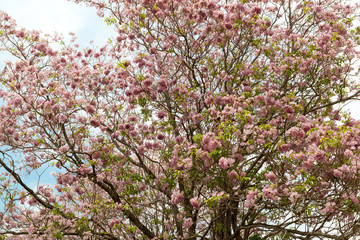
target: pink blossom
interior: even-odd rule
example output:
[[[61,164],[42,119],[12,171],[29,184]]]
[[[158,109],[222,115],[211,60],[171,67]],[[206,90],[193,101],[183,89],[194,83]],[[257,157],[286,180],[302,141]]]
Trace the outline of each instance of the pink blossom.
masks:
[[[15,141],[19,141],[20,139],[20,134],[18,132],[14,132],[13,134],[13,138]]]
[[[83,174],[88,174],[92,172],[92,171],[89,167],[84,164],[82,164],[79,169],[79,172]]]
[[[203,136],[203,137],[202,141],[204,145],[210,144],[209,143],[213,138],[213,133],[209,132],[207,133]]]
[[[319,149],[315,152],[314,156],[315,158],[318,162],[321,162],[325,160],[325,152]]]
[[[274,97],[270,94],[268,94],[265,99],[265,103],[267,107],[268,106],[274,105],[275,101]]]
[[[258,191],[256,190],[250,190],[247,192],[246,199],[248,200],[252,199],[256,199],[257,195],[258,195]]]
[[[134,116],[130,116],[128,119],[128,121],[133,122],[137,122],[138,121],[137,116],[133,115]]]
[[[162,119],[168,114],[164,111],[160,111],[157,113],[157,117],[160,119]]]
[[[287,144],[282,144],[278,145],[278,150],[282,152],[286,152],[287,151],[291,148],[291,144],[289,143],[285,143]]]
[[[214,140],[211,140],[207,147],[208,151],[211,152],[215,150],[219,147],[221,146],[218,141]]]
[[[133,95],[133,91],[131,89],[127,89],[125,92],[125,95],[129,97]]]
[[[305,161],[302,163],[302,168],[307,172],[309,172],[314,166],[314,162],[311,160],[309,159]]]
[[[285,105],[284,108],[283,107],[285,113],[287,113],[291,114],[295,112],[295,111],[292,106],[288,105]]]
[[[194,209],[199,210],[200,209],[199,202],[198,198],[196,197],[193,198],[192,199],[191,197],[190,202]]]
[[[336,202],[327,202],[325,205],[325,209],[324,207],[321,211],[320,209],[320,213],[324,214],[325,213],[332,213],[334,211],[335,203]]]
[[[159,91],[163,92],[164,91],[168,89],[169,85],[168,81],[164,79],[161,79],[158,83]]]
[[[262,8],[259,6],[255,6],[251,8],[250,11],[251,12],[254,14],[258,15],[262,12]]]
[[[219,164],[220,168],[224,169],[228,169],[228,168],[232,167],[235,161],[235,159],[229,158],[227,158],[221,157],[219,161]]]
[[[252,88],[249,86],[245,86],[244,88],[244,92],[252,92]]]
[[[184,200],[183,192],[176,192],[172,194],[171,199],[171,203],[174,205],[176,205]]]
[[[124,125],[124,128],[127,130],[131,130],[135,128],[131,125],[133,124],[127,123]]]
[[[114,225],[119,224],[120,224],[120,220],[118,219],[111,219],[109,223],[109,226],[112,228]]]
[[[347,157],[352,157],[353,156],[353,152],[349,149],[346,149],[344,153],[344,156]]]
[[[151,87],[153,83],[153,81],[149,79],[145,79],[147,80],[144,80],[143,84],[145,85],[143,86],[150,87]]]
[[[187,169],[189,169],[193,166],[192,159],[190,158],[185,158],[182,162],[183,167]]]
[[[166,139],[165,138],[165,136],[164,135],[160,133],[160,134],[157,135],[157,139],[160,140]]]
[[[182,138],[181,136],[177,136],[175,139],[175,140],[177,143],[181,143],[183,139]]]
[[[338,168],[338,169],[344,173],[349,173],[350,171],[350,170],[349,166],[348,166],[344,164],[342,166]]]
[[[129,132],[129,134],[130,136],[136,138],[134,137],[138,136],[138,131],[137,130],[133,130]]]
[[[100,159],[102,157],[102,153],[99,151],[97,151],[93,153],[93,158],[96,159]]]
[[[333,175],[337,178],[341,178],[343,174],[342,171],[337,170],[339,169],[334,169],[336,170],[333,170]]]
[[[61,146],[59,149],[59,153],[60,151],[61,153],[69,151],[69,147],[67,145],[63,145],[65,146]]]
[[[265,173],[265,179],[272,182],[276,182],[278,180],[277,176],[272,172],[268,172],[270,173]]]
[[[86,122],[86,117],[84,116],[78,116],[77,119],[80,123],[85,124]]]
[[[177,168],[178,160],[179,162],[179,157],[175,156],[173,156],[169,163],[169,166],[176,169]]]
[[[145,151],[145,150],[144,146],[141,145],[137,147],[137,150],[140,155],[143,155]]]
[[[174,35],[170,35],[169,34],[168,39],[175,44],[177,40],[177,37]]]
[[[277,194],[278,194],[277,190],[273,188],[268,185],[266,185],[262,190],[263,196],[265,199],[274,200],[272,201],[277,201],[278,199]]]
[[[252,207],[257,208],[256,204],[255,203],[256,200],[258,195],[258,191],[256,190],[249,190],[247,193],[246,197],[245,206],[245,207],[250,208]]]
[[[291,136],[295,138],[302,139],[305,137],[305,132],[301,129],[297,127],[293,127],[289,129],[286,133],[286,135]]]
[[[232,28],[233,27],[231,23],[226,23],[225,26],[226,29],[231,30]]]
[[[359,204],[359,200],[358,199],[353,192],[352,194],[351,192],[350,197],[351,201],[352,200],[355,205],[358,205]]]
[[[301,197],[301,195],[299,193],[295,192],[291,192],[290,195],[290,199],[291,203],[293,203],[294,204],[296,200],[297,199]]]
[[[301,127],[303,131],[308,132],[312,127],[313,126],[309,123],[303,123]]]
[[[185,218],[184,225],[185,228],[190,228],[193,224],[193,222],[191,218],[187,218],[186,220]]]
[[[64,114],[60,114],[59,117],[59,122],[63,123],[67,123],[68,121],[68,117]]]
[[[239,178],[239,174],[234,170],[230,170],[232,171],[228,172],[228,177],[232,180],[238,180]]]
[[[14,103],[15,106],[19,106],[22,102],[22,99],[20,97],[16,97],[18,98],[15,98]]]
[[[91,118],[89,122],[91,126],[92,125],[94,127],[99,127],[100,125],[100,123],[97,118]]]
[[[94,114],[95,112],[95,108],[91,105],[87,105],[86,107],[86,111],[90,114]]]

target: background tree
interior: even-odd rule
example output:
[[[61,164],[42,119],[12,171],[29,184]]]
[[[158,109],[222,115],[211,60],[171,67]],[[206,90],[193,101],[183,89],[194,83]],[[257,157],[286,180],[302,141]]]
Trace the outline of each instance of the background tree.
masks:
[[[20,29],[6,13],[0,13],[1,47],[19,59],[15,63],[8,62],[1,74],[0,138],[2,175],[0,187],[4,204],[1,216],[0,235],[13,239],[235,239],[348,239],[358,235],[359,206],[360,134],[359,122],[338,110],[338,105],[359,98],[359,86],[351,75],[357,54],[359,28],[352,27],[357,9],[339,0],[298,1],[294,0],[221,1],[115,0],[102,1],[78,0],[98,9],[98,14],[118,30],[118,37],[100,49],[91,46],[81,51],[74,40],[67,44],[58,37],[46,37],[37,32]],[[53,186],[40,185],[33,189],[23,180],[23,176],[45,165],[59,168],[54,175],[58,183]]]

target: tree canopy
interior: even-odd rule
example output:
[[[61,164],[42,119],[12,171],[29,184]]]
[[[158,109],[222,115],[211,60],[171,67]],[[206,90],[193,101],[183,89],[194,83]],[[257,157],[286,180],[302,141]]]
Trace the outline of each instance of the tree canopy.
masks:
[[[284,239],[348,239],[359,235],[360,185],[360,122],[340,111],[341,105],[359,98],[360,91],[355,64],[358,58],[360,28],[353,26],[359,9],[342,0],[105,0],[73,0],[96,8],[107,24],[112,25],[118,36],[101,47],[91,46],[80,49],[75,38],[67,42],[60,36],[51,36],[23,29],[6,13],[0,12],[0,48],[18,59],[7,63],[0,76],[0,169],[0,196],[2,200],[0,219],[0,238],[7,239],[218,239],[231,240]],[[53,168],[56,185],[40,184],[33,189],[23,178],[41,167]]]

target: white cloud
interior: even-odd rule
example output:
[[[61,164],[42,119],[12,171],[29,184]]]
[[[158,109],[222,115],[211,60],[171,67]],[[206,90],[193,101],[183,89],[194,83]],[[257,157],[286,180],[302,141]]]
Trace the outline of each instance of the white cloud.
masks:
[[[16,20],[18,25],[27,29],[35,29],[47,33],[51,33],[55,32],[61,33],[65,36],[70,32],[75,32],[82,44],[87,45],[90,40],[94,40],[98,44],[104,44],[113,31],[96,15],[96,9],[87,7],[64,0],[0,0],[0,10],[7,12],[10,16]]]
[[[14,18],[20,26],[31,29],[38,29],[49,33],[56,31],[63,33],[66,33],[70,31],[76,31],[80,29],[83,24],[85,24],[84,13],[89,10],[86,8],[64,0],[1,0],[0,9],[10,14]]]
[[[360,101],[358,100],[354,100],[356,101],[351,101],[349,104],[344,107],[345,112],[346,111],[349,111],[350,112],[352,117],[357,120],[360,120]]]

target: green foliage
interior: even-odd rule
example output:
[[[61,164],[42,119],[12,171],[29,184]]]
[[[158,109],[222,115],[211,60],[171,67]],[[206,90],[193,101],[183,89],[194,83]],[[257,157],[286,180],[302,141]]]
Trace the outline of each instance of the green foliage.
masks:
[[[81,217],[83,218],[79,218],[76,223],[75,227],[75,231],[79,234],[83,234],[85,232],[90,230],[89,224],[89,220],[85,217]]]
[[[116,24],[118,22],[116,18],[114,17],[108,17],[104,19],[104,21],[108,26]]]

